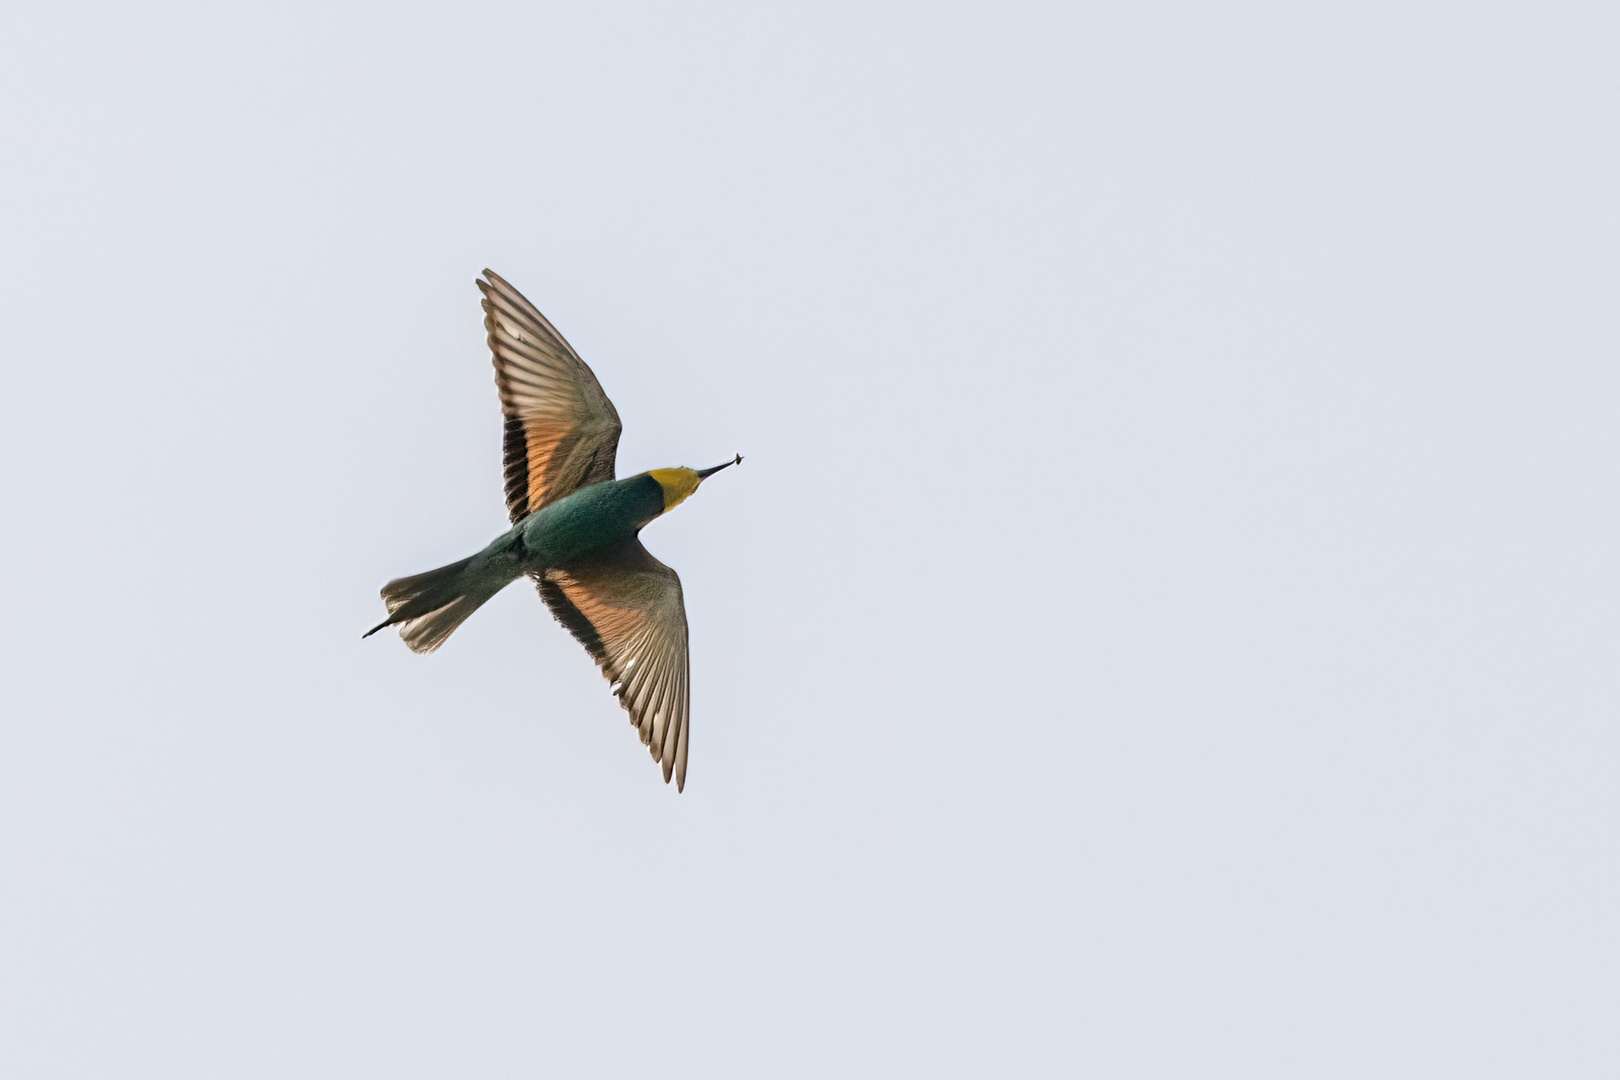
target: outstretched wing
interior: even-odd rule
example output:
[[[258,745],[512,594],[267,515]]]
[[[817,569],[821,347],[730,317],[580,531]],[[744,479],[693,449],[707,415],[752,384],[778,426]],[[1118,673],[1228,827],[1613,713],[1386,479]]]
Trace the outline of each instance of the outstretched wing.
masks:
[[[510,284],[488,269],[477,283],[484,297],[482,304],[505,424],[504,441],[505,488],[509,515],[514,522],[588,484],[614,479],[616,450],[621,430],[619,416],[591,370],[542,314]]]
[[[666,784],[673,773],[679,790],[684,788],[688,747],[689,709],[689,671],[687,626],[678,574],[652,556],[636,537],[599,551],[583,564],[546,571],[539,583],[540,594],[554,614],[588,650],[610,682],[654,759],[661,764]]]

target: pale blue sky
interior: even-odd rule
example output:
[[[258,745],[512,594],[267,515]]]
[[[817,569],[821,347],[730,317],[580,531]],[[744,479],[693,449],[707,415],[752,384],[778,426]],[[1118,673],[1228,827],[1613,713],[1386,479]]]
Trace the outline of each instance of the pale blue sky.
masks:
[[[0,1075],[32,1078],[667,1077],[1613,1077],[1618,1069],[1620,616],[1619,17],[1611,4],[1549,4],[219,5],[12,4],[0,18],[0,551]],[[489,265],[527,293],[591,363],[623,416],[622,470],[748,457],[644,535],[685,582],[693,639],[693,739],[686,795],[665,786],[587,657],[524,587],[508,589],[429,658],[361,632],[380,618],[379,584],[474,551],[503,528],[499,417],[473,277]]]

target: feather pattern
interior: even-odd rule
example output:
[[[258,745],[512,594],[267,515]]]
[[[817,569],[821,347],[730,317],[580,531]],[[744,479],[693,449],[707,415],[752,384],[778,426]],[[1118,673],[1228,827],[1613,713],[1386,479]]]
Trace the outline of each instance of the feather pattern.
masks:
[[[504,419],[505,488],[508,512],[513,523],[584,486],[614,479],[616,451],[622,427],[617,412],[588,366],[538,309],[502,278],[486,269],[479,285]]]
[[[678,574],[651,555],[636,537],[599,550],[584,562],[545,571],[538,581],[540,594],[557,619],[582,643],[601,668],[668,782],[673,774],[679,790],[684,788],[689,734],[689,661],[687,624]]]

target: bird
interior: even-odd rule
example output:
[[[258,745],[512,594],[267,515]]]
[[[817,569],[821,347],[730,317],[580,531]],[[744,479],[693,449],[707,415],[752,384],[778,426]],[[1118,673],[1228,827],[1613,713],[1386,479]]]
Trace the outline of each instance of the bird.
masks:
[[[393,625],[413,652],[432,653],[479,607],[518,577],[532,577],[544,604],[595,660],[668,783],[673,775],[679,793],[685,789],[690,725],[688,628],[679,576],[648,551],[638,537],[643,527],[689,498],[708,477],[742,461],[742,455],[710,468],[664,467],[616,480],[616,453],[622,427],[619,415],[590,368],[544,315],[508,282],[487,268],[478,281],[504,423],[503,449],[506,504],[512,527],[476,554],[433,570],[389,581],[380,591],[389,616],[361,637]]]

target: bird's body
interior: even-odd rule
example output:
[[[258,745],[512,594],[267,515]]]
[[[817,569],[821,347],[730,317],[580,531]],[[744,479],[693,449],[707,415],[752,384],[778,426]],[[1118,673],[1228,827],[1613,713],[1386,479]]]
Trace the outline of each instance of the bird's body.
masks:
[[[532,576],[546,605],[596,659],[664,773],[684,788],[688,739],[687,630],[679,578],[640,545],[639,530],[693,493],[706,477],[742,459],[701,471],[684,468],[657,469],[620,480],[612,479],[620,424],[615,410],[587,366],[538,311],[504,281],[486,269],[481,287],[506,426],[507,501],[513,527],[474,556],[425,573],[389,582],[381,591],[390,616],[366,635],[393,624],[413,651],[432,652],[477,608],[517,577]]]
[[[525,518],[512,532],[521,540],[537,570],[565,566],[604,546],[631,538],[644,526],[665,511],[664,490],[648,473],[624,479],[587,486]]]

